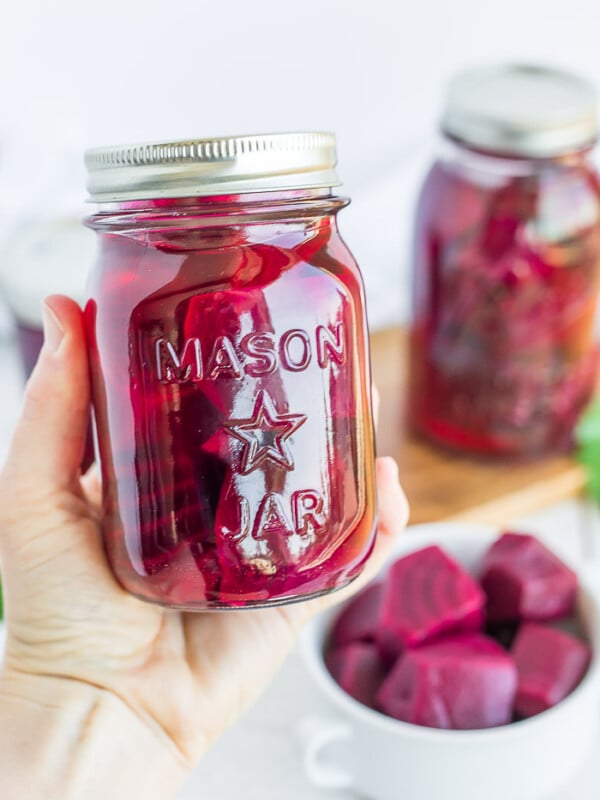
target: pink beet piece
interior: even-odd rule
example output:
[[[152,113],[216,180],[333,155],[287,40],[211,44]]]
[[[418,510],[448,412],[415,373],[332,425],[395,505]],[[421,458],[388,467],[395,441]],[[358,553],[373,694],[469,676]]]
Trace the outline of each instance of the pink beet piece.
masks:
[[[450,636],[412,650],[408,650],[401,656],[376,695],[376,707],[387,715],[406,722],[429,727],[448,729],[481,729],[503,725],[511,722],[513,705],[517,684],[517,672],[513,659],[501,646],[484,635],[468,633]]]
[[[482,571],[481,584],[487,596],[487,618],[489,623],[507,622],[525,620],[546,620],[568,615],[573,612],[578,586],[577,577],[571,569],[534,536],[510,532],[504,534],[493,543],[484,557]]]
[[[346,605],[338,616],[331,632],[331,639],[335,648],[352,642],[374,640],[381,603],[382,591],[382,583],[376,583],[369,586],[360,593]]]
[[[385,666],[381,660],[376,647],[373,643],[358,642],[350,644],[330,651],[327,655],[325,660],[330,673],[343,690],[360,702],[373,708],[375,696],[386,674]]]
[[[533,623],[525,623],[521,627],[513,645],[512,652],[519,676],[515,707],[515,714],[522,718],[531,717],[554,706],[566,697],[578,684],[588,668],[591,658],[591,649],[586,643],[566,632],[544,625]]]
[[[437,546],[429,546],[396,561],[389,570],[383,588],[377,634],[377,642],[384,657],[389,660],[398,655],[404,648],[419,645],[448,632],[476,630],[482,628],[485,597],[480,587],[471,575]]]

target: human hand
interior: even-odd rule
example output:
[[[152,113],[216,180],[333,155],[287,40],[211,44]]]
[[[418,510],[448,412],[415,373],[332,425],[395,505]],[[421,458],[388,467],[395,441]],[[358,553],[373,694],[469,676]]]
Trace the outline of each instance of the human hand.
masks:
[[[173,611],[139,601],[121,588],[108,567],[102,546],[100,522],[100,484],[94,471],[82,478],[79,470],[89,416],[90,390],[81,310],[73,301],[54,295],[45,306],[45,344],[26,391],[23,410],[0,481],[0,564],[4,583],[7,629],[6,655],[0,679],[0,762],[11,756],[14,765],[9,776],[2,776],[3,795],[18,798],[40,797],[65,800],[130,797],[163,798],[174,795],[176,788],[213,740],[258,696],[289,650],[300,628],[313,614],[359,589],[381,566],[407,519],[407,504],[398,482],[397,469],[392,459],[378,459],[379,525],[375,550],[362,576],[346,590],[316,600],[264,610],[201,614]],[[44,780],[43,794],[36,780]]]

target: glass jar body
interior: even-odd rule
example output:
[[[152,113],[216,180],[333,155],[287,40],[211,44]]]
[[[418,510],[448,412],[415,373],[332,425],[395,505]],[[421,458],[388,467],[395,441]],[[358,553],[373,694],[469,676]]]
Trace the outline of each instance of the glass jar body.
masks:
[[[372,547],[375,525],[374,461],[367,334],[361,276],[337,232],[335,213],[340,202],[320,192],[286,193],[125,204],[94,216],[89,223],[99,231],[99,257],[91,278],[86,314],[95,411],[104,490],[103,516],[106,551],[117,578],[127,590],[145,599],[180,608],[197,609],[271,605],[317,595],[342,586],[358,574]]]
[[[594,389],[599,356],[594,334],[600,267],[600,189],[597,175],[586,151],[557,159],[525,160],[478,153],[460,145],[445,141],[441,158],[435,162],[424,182],[418,206],[415,230],[409,414],[416,430],[440,444],[484,455],[525,457],[561,451],[570,448],[574,424]]]

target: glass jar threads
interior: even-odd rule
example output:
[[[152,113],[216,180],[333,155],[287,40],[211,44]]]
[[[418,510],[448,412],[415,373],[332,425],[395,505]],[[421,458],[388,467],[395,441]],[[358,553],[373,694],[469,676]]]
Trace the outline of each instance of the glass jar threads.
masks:
[[[335,170],[335,138],[330,134],[302,133],[206,139],[176,143],[104,148],[88,152],[89,190],[100,209],[87,222],[99,235],[99,254],[90,281],[86,315],[99,450],[103,478],[105,547],[120,584],[143,599],[188,609],[268,606],[321,594],[346,584],[360,572],[372,546],[376,519],[373,431],[366,318],[360,272],[337,231],[336,214],[346,203],[330,191],[338,182]]]
[[[442,122],[443,146],[423,185],[417,212],[414,252],[413,321],[411,335],[410,413],[414,427],[432,440],[462,450],[491,455],[526,456],[560,451],[571,446],[573,426],[594,388],[599,355],[594,336],[600,266],[600,187],[590,153],[597,134],[595,93],[583,80],[558,71],[534,67],[508,66],[466,72],[452,82]]]

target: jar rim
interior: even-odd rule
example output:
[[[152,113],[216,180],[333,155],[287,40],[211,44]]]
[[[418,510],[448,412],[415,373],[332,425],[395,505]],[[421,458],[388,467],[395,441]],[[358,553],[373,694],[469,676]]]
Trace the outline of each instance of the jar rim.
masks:
[[[214,229],[239,225],[247,225],[269,221],[290,222],[334,215],[351,201],[346,197],[334,194],[328,189],[287,190],[249,193],[235,195],[220,195],[166,198],[139,199],[103,203],[82,221],[86,226],[97,231],[117,231],[121,232],[157,229],[188,230],[206,228]]]
[[[87,187],[90,201],[100,203],[150,199],[239,194],[291,189],[330,188],[341,184],[335,168],[337,161],[335,133],[327,132],[294,132],[215,137],[174,141],[164,141],[93,148],[85,152],[85,163],[88,173]]]

